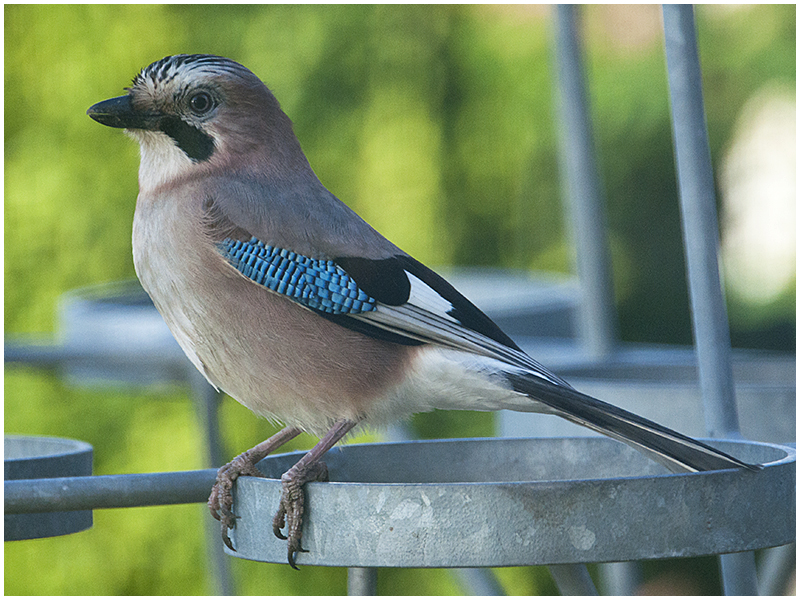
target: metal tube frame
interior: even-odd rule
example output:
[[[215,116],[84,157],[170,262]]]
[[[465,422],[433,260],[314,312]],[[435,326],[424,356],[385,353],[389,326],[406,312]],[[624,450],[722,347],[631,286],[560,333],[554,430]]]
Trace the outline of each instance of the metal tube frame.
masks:
[[[707,431],[711,437],[740,438],[732,374],[730,335],[718,264],[718,228],[713,174],[703,100],[701,69],[698,55],[693,5],[662,5],[675,153],[694,335]],[[756,595],[758,587],[753,553],[720,556],[724,593],[728,595]]]

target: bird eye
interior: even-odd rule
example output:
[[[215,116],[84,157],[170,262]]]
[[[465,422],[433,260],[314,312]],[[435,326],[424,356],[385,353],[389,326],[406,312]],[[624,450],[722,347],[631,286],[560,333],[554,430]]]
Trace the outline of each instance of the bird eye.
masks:
[[[194,113],[198,115],[202,115],[208,112],[213,108],[214,104],[213,100],[209,94],[205,92],[198,92],[189,98],[189,106]]]

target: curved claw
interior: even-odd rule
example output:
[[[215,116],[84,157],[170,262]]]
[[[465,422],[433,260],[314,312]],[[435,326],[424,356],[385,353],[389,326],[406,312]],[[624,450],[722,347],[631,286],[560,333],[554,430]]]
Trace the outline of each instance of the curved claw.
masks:
[[[295,559],[298,552],[307,552],[309,551],[299,546],[299,539],[298,541],[298,546],[295,548],[291,542],[288,545],[288,564],[294,569],[299,571],[299,569],[295,563]]]
[[[228,530],[235,527],[237,516],[232,512],[233,502],[232,489],[235,481],[242,475],[263,477],[262,473],[257,469],[250,455],[246,452],[218,470],[216,481],[213,487],[207,503],[212,516],[221,523],[222,541],[231,551],[236,551],[228,535]]]
[[[223,522],[221,525],[221,535],[223,542],[231,551],[236,552],[236,551],[228,534],[228,530],[229,528],[227,524]]]
[[[295,559],[298,552],[307,552],[301,545],[303,516],[304,516],[305,495],[303,487],[309,481],[326,481],[328,477],[327,467],[324,463],[318,462],[297,470],[292,469],[281,477],[282,491],[278,509],[273,519],[273,532],[276,537],[288,542],[288,563],[293,569],[298,569],[295,563]],[[285,536],[281,531],[285,526],[286,530]]]
[[[273,532],[275,536],[279,539],[284,540],[288,539],[281,531],[285,525],[285,518],[286,512],[282,500],[275,515],[273,519]]]

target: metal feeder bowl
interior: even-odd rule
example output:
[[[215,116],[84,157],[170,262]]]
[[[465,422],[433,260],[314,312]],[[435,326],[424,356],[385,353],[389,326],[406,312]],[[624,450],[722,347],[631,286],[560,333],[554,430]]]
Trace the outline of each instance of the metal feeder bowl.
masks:
[[[720,554],[781,545],[793,541],[795,532],[795,452],[792,448],[763,443],[714,440],[710,442],[746,461],[766,464],[762,471],[727,470],[675,475],[621,443],[605,438],[576,438],[478,439],[351,445],[334,449],[325,456],[331,482],[307,484],[302,544],[308,552],[297,553],[297,564],[357,567],[471,567],[587,563]],[[236,524],[230,535],[237,552],[226,551],[233,556],[257,561],[286,563],[286,543],[272,535],[272,522],[281,492],[280,476],[302,456],[302,452],[267,457],[258,465],[267,478],[239,477],[234,489]]]
[[[16,480],[86,476],[92,474],[92,446],[86,442],[60,438],[10,435],[6,434],[4,438],[4,480]],[[93,523],[91,510],[43,513],[4,515],[4,540],[9,541],[58,536],[77,532],[90,528]]]

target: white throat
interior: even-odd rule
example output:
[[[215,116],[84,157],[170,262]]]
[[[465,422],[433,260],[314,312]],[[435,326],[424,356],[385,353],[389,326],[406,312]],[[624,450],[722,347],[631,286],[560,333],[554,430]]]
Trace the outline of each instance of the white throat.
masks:
[[[147,193],[169,182],[173,182],[189,173],[194,164],[169,136],[161,132],[144,130],[129,130],[124,131],[139,143],[141,158],[139,173],[139,184],[140,192]]]

